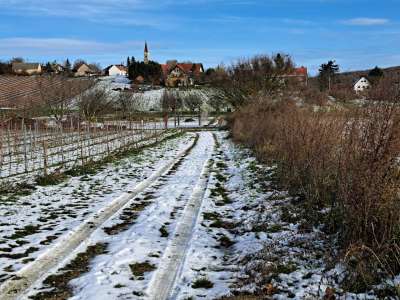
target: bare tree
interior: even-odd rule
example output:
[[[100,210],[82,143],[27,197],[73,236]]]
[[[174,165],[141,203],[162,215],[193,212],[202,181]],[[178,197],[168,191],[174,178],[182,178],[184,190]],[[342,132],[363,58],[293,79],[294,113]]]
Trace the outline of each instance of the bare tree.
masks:
[[[95,87],[80,95],[77,100],[77,104],[81,117],[90,123],[103,114],[110,111],[113,108],[114,100],[109,91],[108,91],[103,87]]]
[[[193,93],[189,93],[185,96],[184,101],[184,102],[187,108],[194,114],[195,114],[197,109],[198,114],[199,126],[201,126],[201,108],[203,104],[203,100],[202,97],[198,94]]]
[[[119,94],[117,99],[116,102],[118,110],[120,110],[123,119],[130,118],[132,117],[133,113],[134,113],[141,110],[143,102],[143,98],[142,94],[138,93],[126,92],[124,91]]]
[[[177,126],[178,119],[177,116],[177,110],[181,108],[182,106],[182,101],[180,97],[175,93],[171,91],[166,89],[163,94],[162,97],[161,101],[162,103],[162,107],[164,114],[165,119],[168,119],[170,111],[174,114],[174,122],[176,128]]]
[[[42,76],[37,78],[37,85],[40,96],[40,100],[41,102],[39,106],[42,113],[43,113],[54,118],[58,125],[60,125],[62,121],[71,109],[72,103],[74,97],[83,93],[87,89],[94,85],[94,81],[90,80],[78,80],[59,75],[51,75],[47,76]]]

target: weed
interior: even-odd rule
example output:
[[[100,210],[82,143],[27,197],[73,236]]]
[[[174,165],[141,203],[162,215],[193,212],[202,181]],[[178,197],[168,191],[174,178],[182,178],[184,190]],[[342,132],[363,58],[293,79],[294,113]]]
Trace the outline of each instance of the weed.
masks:
[[[44,186],[57,185],[61,183],[65,180],[66,180],[66,176],[64,174],[57,172],[56,173],[48,174],[50,175],[38,176],[35,180],[35,182],[40,186]]]
[[[192,288],[195,289],[210,289],[214,287],[214,284],[208,279],[204,277],[205,278],[200,278],[195,280],[192,284]]]
[[[39,232],[40,225],[27,225],[21,229],[18,229],[15,231],[16,232],[7,238],[14,239],[18,239],[35,234]]]
[[[227,237],[228,236],[223,235],[219,240],[220,245],[225,248],[228,248],[235,244],[236,243]]]
[[[138,263],[130,264],[129,266],[132,273],[135,277],[142,277],[146,273],[154,271],[156,268],[155,266],[146,261],[147,262],[142,263]]]
[[[159,230],[161,234],[161,237],[168,237],[169,235],[169,233],[166,226],[164,224]]]

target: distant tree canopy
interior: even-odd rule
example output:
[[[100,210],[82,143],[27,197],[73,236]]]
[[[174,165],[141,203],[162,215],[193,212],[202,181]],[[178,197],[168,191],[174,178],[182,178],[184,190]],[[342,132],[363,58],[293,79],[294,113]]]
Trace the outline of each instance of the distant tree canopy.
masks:
[[[384,74],[382,70],[383,69],[381,69],[377,66],[369,72],[368,76],[371,77],[379,78],[383,76]]]
[[[98,73],[102,71],[102,69],[99,63],[91,63],[88,65],[90,69],[91,70],[94,72],[97,72]]]
[[[209,76],[215,73],[216,72],[214,68],[208,68],[205,73],[207,77],[208,76]]]
[[[11,74],[12,72],[12,68],[11,64],[6,62],[1,62],[0,60],[0,75],[3,74]]]
[[[339,65],[333,60],[331,60],[326,63],[322,64],[319,69],[319,79],[320,89],[322,90],[331,89],[332,82],[335,76],[339,71],[340,70]]]
[[[210,74],[212,85],[217,88],[218,92],[215,99],[218,100],[217,97],[221,98],[221,101],[225,101],[236,107],[243,105],[252,101],[260,96],[267,95],[271,95],[282,89],[284,83],[281,76],[292,72],[294,68],[294,64],[290,56],[282,54],[277,54],[271,57],[264,55],[256,56],[252,58],[241,60],[226,68],[222,66],[218,67],[215,71]]]
[[[10,61],[11,65],[13,63],[23,63],[24,61],[24,59],[20,57],[15,57],[11,59]]]
[[[128,67],[128,75],[131,80],[135,80],[138,76],[142,76],[146,82],[154,84],[160,83],[162,79],[162,72],[161,65],[156,62],[152,61],[150,61],[147,65],[143,62],[137,62],[134,57],[130,60],[130,64]]]

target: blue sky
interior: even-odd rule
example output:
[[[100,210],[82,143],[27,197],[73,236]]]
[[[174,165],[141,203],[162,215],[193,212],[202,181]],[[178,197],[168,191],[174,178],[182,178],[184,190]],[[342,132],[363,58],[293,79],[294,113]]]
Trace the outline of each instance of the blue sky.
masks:
[[[208,67],[217,65],[222,62],[228,64],[238,58],[261,54],[284,52],[290,54],[298,65],[306,65],[313,74],[320,64],[330,59],[335,59],[344,71],[370,68],[376,65],[387,66],[400,65],[400,0],[363,1],[359,0],[162,0],[0,0],[0,61],[20,55],[30,61],[60,60],[82,58],[90,62],[99,62],[104,66],[125,61],[128,55],[142,59],[144,40],[148,41],[152,59],[161,62],[169,59],[188,60],[202,62]]]

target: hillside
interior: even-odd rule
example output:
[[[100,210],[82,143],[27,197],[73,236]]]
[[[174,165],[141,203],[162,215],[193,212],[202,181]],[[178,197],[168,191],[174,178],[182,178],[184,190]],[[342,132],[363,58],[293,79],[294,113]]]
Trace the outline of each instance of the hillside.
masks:
[[[356,80],[363,76],[368,76],[369,72],[373,69],[369,69],[365,70],[360,70],[344,72],[337,74],[336,81],[336,83],[341,85],[342,86],[352,86]],[[381,68],[385,76],[389,77],[394,76],[399,76],[400,74],[400,66],[396,66],[392,67],[386,68]],[[309,85],[317,87],[318,85],[318,75],[309,79]]]
[[[48,95],[51,93],[56,93],[60,94],[63,90],[60,90],[60,86],[64,88],[65,95],[72,92],[72,95],[77,94],[72,91],[82,91],[85,85],[83,80],[79,79],[67,79],[60,77],[32,76],[18,76],[0,75],[0,108],[8,108],[19,109],[29,107],[39,103],[43,100],[41,95]],[[67,92],[66,89],[72,89]]]

